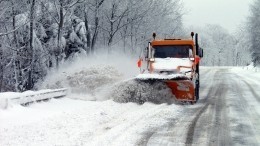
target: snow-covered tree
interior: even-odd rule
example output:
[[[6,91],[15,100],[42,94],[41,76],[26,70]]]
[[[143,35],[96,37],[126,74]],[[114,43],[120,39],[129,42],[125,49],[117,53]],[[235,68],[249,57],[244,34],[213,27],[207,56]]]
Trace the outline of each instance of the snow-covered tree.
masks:
[[[258,65],[260,65],[260,0],[255,0],[253,4],[251,6],[251,16],[250,14],[248,25],[249,25],[249,29],[251,44],[251,52],[252,60],[255,66]]]
[[[196,32],[199,32],[199,37],[200,45],[204,50],[204,57],[202,60],[202,65],[213,66],[232,66],[236,65],[237,49],[237,38],[233,35],[232,35],[225,29],[219,25],[214,25],[210,24],[208,25],[207,25],[202,28],[198,28],[192,29]]]
[[[234,58],[235,60],[235,65],[240,66],[244,66],[250,64],[250,63],[252,59],[251,58],[250,49],[251,47],[250,34],[247,30],[247,26],[244,24],[238,28],[238,30],[235,35],[236,41],[236,57]]]
[[[168,35],[170,36],[182,32],[182,16],[183,14],[181,0],[18,0],[0,0],[0,91],[22,91],[34,89],[34,84],[44,79],[49,70],[58,69],[59,65],[66,61],[76,58],[79,53],[83,54],[87,57],[96,51],[100,48],[108,48],[104,53],[108,53],[109,47],[113,51],[114,45],[123,46],[121,50],[127,53],[135,54],[139,48],[143,48],[151,38],[151,33],[156,32],[163,37]]]

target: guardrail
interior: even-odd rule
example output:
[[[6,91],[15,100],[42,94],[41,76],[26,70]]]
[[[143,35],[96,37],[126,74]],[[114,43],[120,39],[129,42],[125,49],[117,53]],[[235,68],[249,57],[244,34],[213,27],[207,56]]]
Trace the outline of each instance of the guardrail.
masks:
[[[11,93],[9,94],[13,96],[0,97],[0,109],[4,109],[8,108],[9,105],[14,103],[15,104],[19,104],[25,106],[29,105],[31,103],[35,102],[44,101],[48,100],[52,98],[59,98],[63,97],[67,95],[67,91],[69,91],[65,88],[61,89],[57,89],[51,90],[51,89],[36,91],[28,91],[21,93]]]

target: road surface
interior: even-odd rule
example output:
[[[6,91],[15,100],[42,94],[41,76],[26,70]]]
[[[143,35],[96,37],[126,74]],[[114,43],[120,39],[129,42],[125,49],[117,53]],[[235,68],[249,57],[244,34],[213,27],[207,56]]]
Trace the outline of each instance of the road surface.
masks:
[[[239,76],[237,72],[232,72],[230,68],[207,68],[201,74],[201,98],[199,102],[202,106],[195,108],[187,108],[178,119],[171,123],[166,127],[155,132],[147,139],[145,144],[158,145],[217,145],[221,146],[228,145],[260,145],[260,117],[259,113],[260,97],[260,81],[250,76]]]
[[[194,105],[190,105],[162,104],[158,105],[150,103],[146,103],[142,105],[131,103],[124,104],[116,103],[111,100],[101,101],[85,101],[66,98],[40,103],[34,104],[28,107],[13,106],[7,110],[0,110],[0,145],[100,145],[136,145],[140,146],[145,145],[197,145],[201,146],[214,145],[212,146],[246,145],[255,146],[260,145],[260,76],[256,73],[252,73],[243,69],[223,67],[219,68],[203,68],[201,71],[201,84],[200,99],[198,103]]]

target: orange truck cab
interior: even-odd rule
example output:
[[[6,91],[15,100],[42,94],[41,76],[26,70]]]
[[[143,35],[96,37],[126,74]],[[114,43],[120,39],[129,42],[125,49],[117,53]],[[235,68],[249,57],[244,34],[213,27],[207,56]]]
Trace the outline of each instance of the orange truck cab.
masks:
[[[178,101],[188,101],[194,103],[199,99],[199,66],[200,58],[203,57],[203,49],[200,48],[198,44],[198,34],[195,35],[195,40],[193,40],[194,34],[195,33],[191,33],[192,39],[170,39],[156,40],[156,34],[153,34],[154,41],[149,42],[147,50],[146,48],[145,56],[144,60],[146,61],[145,68],[142,73],[145,74],[150,74],[150,79],[157,80],[163,80],[168,86],[172,91]]]

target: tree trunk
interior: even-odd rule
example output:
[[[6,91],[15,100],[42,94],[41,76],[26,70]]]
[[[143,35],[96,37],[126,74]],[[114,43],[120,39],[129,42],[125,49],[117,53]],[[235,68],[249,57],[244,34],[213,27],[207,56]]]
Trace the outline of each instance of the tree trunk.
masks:
[[[17,29],[16,28],[16,23],[15,19],[16,13],[14,9],[14,7],[12,7],[12,20],[13,30]],[[13,34],[15,45],[17,42],[16,31],[14,31]],[[15,5],[13,3],[12,1],[12,5]]]
[[[85,10],[84,14],[84,18],[85,22],[84,20],[86,31],[87,45],[87,51],[86,49],[87,53],[88,54],[89,54],[91,49],[91,38],[89,26],[88,17],[87,13]],[[85,4],[85,8],[86,10],[86,5]]]
[[[32,77],[33,69],[33,61],[34,57],[33,52],[34,54],[33,48],[34,50],[33,42],[34,44],[33,39],[33,34],[34,24],[34,20],[35,4],[35,0],[32,0],[31,6],[30,17],[30,25],[29,32],[30,30],[29,35],[30,35],[29,42],[29,48],[28,52],[29,64],[30,64],[28,72],[28,79],[25,87],[27,91],[32,89],[34,85]]]
[[[94,49],[96,42],[98,34],[99,20],[99,19],[96,15],[95,20],[95,27],[94,32],[91,43],[91,53],[95,52],[94,51]]]
[[[3,51],[1,47],[1,44],[0,46],[0,93],[2,91],[3,79],[3,62],[2,64],[3,60]]]
[[[16,51],[14,51],[14,66],[15,82],[15,91],[22,91],[22,84],[21,86],[22,80],[22,72],[20,67],[21,65],[19,59],[21,59],[20,56],[21,51],[20,50],[18,46],[19,46],[18,42],[17,41],[17,36],[16,31],[14,31],[13,34],[13,44]],[[17,30],[16,29],[16,19],[15,21],[16,12],[14,7],[14,3],[12,2],[11,2],[13,6],[12,9],[12,24],[13,30]]]
[[[64,20],[63,7],[63,0],[60,0],[60,12],[59,16],[60,16],[58,28],[58,44],[56,52],[55,50],[56,64],[56,68],[60,67],[59,66],[59,58],[62,52],[62,47],[61,42],[62,44],[61,39],[62,41],[63,27]]]
[[[95,26],[93,35],[91,43],[91,52],[94,53],[95,45],[96,45],[96,41],[98,36],[99,26],[99,9],[102,4],[103,4],[104,0],[101,0],[99,3],[98,0],[96,0],[95,16]]]
[[[108,46],[110,46],[113,40],[114,26],[115,12],[116,6],[114,3],[112,6],[112,10],[110,20],[110,29],[108,42]]]

